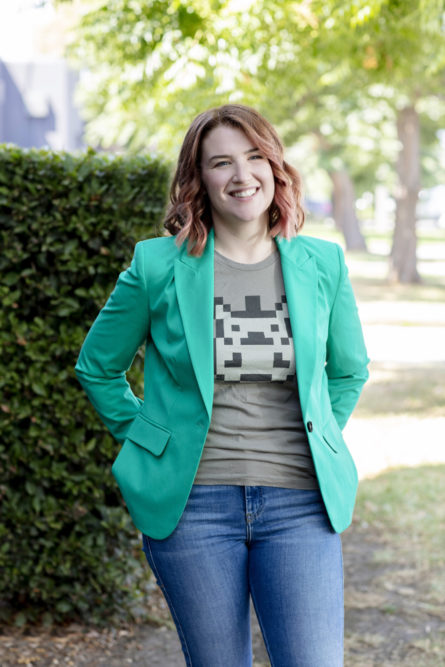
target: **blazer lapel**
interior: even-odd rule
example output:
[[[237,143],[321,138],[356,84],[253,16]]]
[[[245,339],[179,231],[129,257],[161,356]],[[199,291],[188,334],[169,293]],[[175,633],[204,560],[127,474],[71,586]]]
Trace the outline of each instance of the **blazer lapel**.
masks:
[[[205,249],[201,257],[195,257],[187,254],[186,241],[182,246],[180,255],[175,261],[175,278],[178,303],[191,360],[204,403],[210,418],[212,412],[214,381],[213,315],[214,311],[214,232],[211,228]],[[309,255],[298,236],[290,241],[278,236],[276,241],[280,256],[284,283],[293,337],[300,399],[304,413],[311,386],[316,360],[317,322],[317,271],[315,259]]]
[[[294,344],[298,385],[303,414],[305,414],[316,362],[317,332],[317,298],[318,280],[316,263],[314,257],[310,256],[298,236],[290,241],[278,236],[276,240],[280,254],[283,278],[285,289]]]
[[[201,256],[197,257],[187,254],[187,241],[182,246],[180,255],[175,261],[175,278],[178,303],[190,356],[200,391],[209,416],[211,417],[213,400],[214,384],[213,338],[214,282],[214,233],[212,228],[209,233],[205,249]]]

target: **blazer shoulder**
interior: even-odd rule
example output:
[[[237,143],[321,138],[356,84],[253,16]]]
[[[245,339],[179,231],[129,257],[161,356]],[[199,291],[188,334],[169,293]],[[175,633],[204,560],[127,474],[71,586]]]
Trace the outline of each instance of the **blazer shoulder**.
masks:
[[[342,247],[337,243],[323,239],[319,239],[312,236],[301,236],[300,239],[304,246],[308,254],[314,257],[318,267],[322,267],[334,274],[338,272],[341,274],[346,270],[345,256]]]
[[[312,255],[317,259],[328,261],[332,261],[338,264],[339,258],[343,260],[343,251],[341,247],[338,243],[314,237],[301,235],[297,237],[304,246],[308,253]]]
[[[174,268],[174,261],[178,257],[180,250],[176,244],[176,237],[172,236],[156,237],[140,241],[136,244],[134,252],[134,261],[144,277],[146,284],[153,288],[157,285],[162,286],[167,279],[172,275]]]
[[[334,242],[308,236],[300,236],[300,240],[308,254],[314,258],[316,263],[320,278],[331,289],[335,292],[344,277],[347,273],[347,269],[343,251],[340,245]]]
[[[155,237],[139,241],[136,245],[136,249],[143,254],[144,260],[147,258],[154,258],[161,255],[163,259],[167,258],[170,256],[176,258],[179,252],[179,248],[176,244],[176,236],[162,236],[160,237]]]

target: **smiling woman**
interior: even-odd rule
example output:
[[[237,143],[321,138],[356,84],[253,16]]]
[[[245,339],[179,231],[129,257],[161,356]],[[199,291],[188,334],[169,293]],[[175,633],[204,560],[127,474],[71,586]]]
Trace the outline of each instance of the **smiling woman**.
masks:
[[[367,357],[356,307],[341,249],[336,244],[297,235],[304,221],[299,174],[283,160],[283,147],[273,127],[253,109],[238,105],[227,105],[201,113],[191,124],[180,153],[164,225],[171,235],[137,243],[132,264],[122,275],[84,342],[75,371],[103,420],[123,446],[112,468],[136,527],[142,532],[143,550],[168,603],[180,637],[187,665],[198,667],[250,667],[252,663],[249,610],[252,598],[272,664],[284,666],[339,667],[343,664],[343,577],[340,533],[350,524],[357,486],[357,472],[341,433],[367,379]],[[124,376],[140,344],[146,343],[144,401],[133,395]]]
[[[238,254],[234,257],[235,247],[240,248],[239,241],[243,241],[256,250],[255,255],[250,257],[252,261],[260,261],[263,248],[270,254],[273,250],[274,242],[268,233],[269,211],[275,192],[274,175],[269,162],[256,147],[252,147],[251,142],[239,128],[221,125],[208,132],[202,144],[201,167],[202,179],[209,201],[216,241],[214,248],[235,259],[239,258]]]
[[[214,228],[216,246],[227,256],[251,263],[273,251],[273,237],[280,233],[287,239],[295,235],[304,224],[304,212],[301,205],[302,195],[300,175],[293,167],[284,161],[282,145],[273,127],[256,110],[240,105],[227,105],[200,114],[193,122],[185,137],[178,161],[178,166],[171,188],[171,200],[164,225],[181,242],[187,239],[189,254],[199,256],[203,252],[209,231]],[[233,203],[245,198],[245,210],[228,207],[229,202]],[[240,214],[239,222],[250,223],[237,226],[236,220]]]

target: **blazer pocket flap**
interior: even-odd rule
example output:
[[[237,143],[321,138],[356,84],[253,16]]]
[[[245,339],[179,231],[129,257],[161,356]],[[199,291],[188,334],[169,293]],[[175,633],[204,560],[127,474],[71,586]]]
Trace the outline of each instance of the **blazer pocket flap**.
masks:
[[[156,424],[139,414],[134,420],[127,431],[126,438],[148,450],[148,451],[157,456],[161,455],[164,450],[171,435],[171,432],[165,428]]]
[[[323,427],[322,432],[323,439],[328,446],[337,454],[345,443],[343,437],[342,432],[336,421],[333,414]]]

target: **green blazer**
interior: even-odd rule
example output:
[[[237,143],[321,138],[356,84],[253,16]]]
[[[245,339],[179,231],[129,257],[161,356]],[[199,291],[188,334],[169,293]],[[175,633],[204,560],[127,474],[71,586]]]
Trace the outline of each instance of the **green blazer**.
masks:
[[[102,420],[117,440],[123,444],[112,468],[134,523],[139,530],[155,539],[164,539],[174,530],[185,507],[197,470],[211,420],[214,382],[213,346],[214,234],[212,228],[202,257],[188,255],[185,243],[178,249],[174,237],[155,238],[137,243],[131,266],[120,275],[114,290],[89,331],[81,350],[75,369],[78,378]],[[358,480],[355,466],[342,436],[342,431],[357,401],[368,374],[368,361],[356,305],[341,248],[336,244],[304,236],[298,236],[289,241],[281,237],[276,237],[281,263],[295,350],[298,385],[303,417],[322,495],[333,529],[342,532],[351,521]],[[125,377],[140,344],[145,344],[144,401],[135,396]]]

